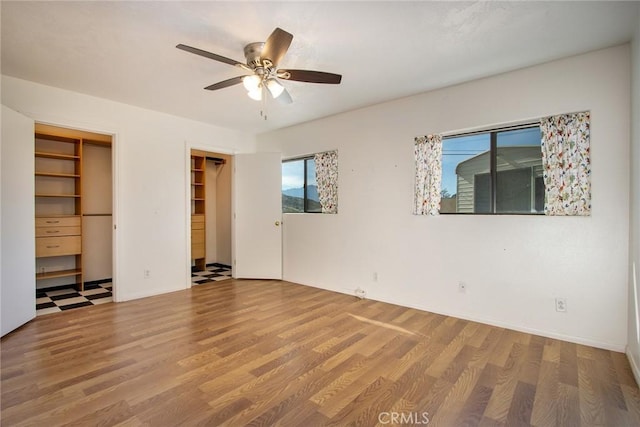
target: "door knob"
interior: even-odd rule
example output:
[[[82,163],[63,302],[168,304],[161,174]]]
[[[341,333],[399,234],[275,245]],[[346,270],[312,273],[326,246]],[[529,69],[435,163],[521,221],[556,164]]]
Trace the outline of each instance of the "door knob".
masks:
[[[279,226],[280,225],[280,221],[275,221],[275,226]]]

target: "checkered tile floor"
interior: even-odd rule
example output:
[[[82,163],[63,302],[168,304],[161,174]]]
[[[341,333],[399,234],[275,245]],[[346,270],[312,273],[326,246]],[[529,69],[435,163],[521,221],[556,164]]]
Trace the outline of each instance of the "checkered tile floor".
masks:
[[[232,275],[231,267],[223,264],[216,263],[212,264],[208,264],[205,271],[192,271],[192,276],[191,280],[193,285],[198,285],[208,283],[216,282],[228,279],[230,279]]]
[[[108,282],[93,286],[82,291],[76,291],[74,287],[52,290],[36,290],[36,315],[42,315],[87,306],[112,302],[112,283]]]

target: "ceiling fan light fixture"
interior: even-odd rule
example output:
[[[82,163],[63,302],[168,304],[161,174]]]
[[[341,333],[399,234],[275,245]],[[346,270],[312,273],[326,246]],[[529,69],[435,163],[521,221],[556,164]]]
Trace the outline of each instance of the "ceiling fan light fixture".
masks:
[[[249,90],[248,92],[248,96],[252,99],[258,101],[262,100],[262,86],[259,86],[252,90]]]
[[[273,98],[277,98],[278,97],[283,93],[284,89],[284,87],[274,78],[269,78],[266,82],[266,86],[269,91],[273,97]]]
[[[292,101],[291,96],[278,79],[310,83],[340,84],[342,75],[325,72],[309,70],[279,69],[278,64],[287,52],[294,36],[280,28],[276,28],[269,36],[265,42],[250,43],[244,47],[245,63],[197,48],[181,44],[175,45],[178,49],[216,61],[240,68],[250,74],[237,76],[208,86],[203,89],[213,91],[242,83],[248,92],[249,97],[257,101],[266,100],[266,92],[280,103],[289,105]]]
[[[245,76],[242,80],[245,88],[247,90],[250,92],[253,91],[258,90],[261,82],[261,80],[260,76],[254,74],[254,75]]]

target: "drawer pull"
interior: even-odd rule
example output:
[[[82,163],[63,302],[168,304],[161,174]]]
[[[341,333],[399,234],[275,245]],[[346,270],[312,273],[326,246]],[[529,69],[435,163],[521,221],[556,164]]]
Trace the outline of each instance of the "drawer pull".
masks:
[[[61,231],[59,230],[47,230],[46,233],[51,234],[58,233]]]
[[[46,246],[49,249],[58,248],[61,246],[59,245],[50,245]]]
[[[59,223],[59,220],[49,220],[47,221],[46,222],[46,223],[51,224],[55,224]]]

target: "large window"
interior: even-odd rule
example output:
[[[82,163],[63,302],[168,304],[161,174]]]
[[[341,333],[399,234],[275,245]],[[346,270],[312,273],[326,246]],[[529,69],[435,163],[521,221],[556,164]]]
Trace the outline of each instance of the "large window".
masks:
[[[512,214],[542,214],[544,210],[544,188],[542,168],[541,137],[539,125],[529,125],[521,127],[447,137],[443,138],[442,149],[441,213]]]
[[[282,164],[282,209],[283,213],[322,213],[322,208],[319,199],[316,178],[316,174],[315,161],[313,157],[284,161]]]

